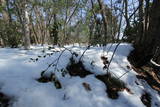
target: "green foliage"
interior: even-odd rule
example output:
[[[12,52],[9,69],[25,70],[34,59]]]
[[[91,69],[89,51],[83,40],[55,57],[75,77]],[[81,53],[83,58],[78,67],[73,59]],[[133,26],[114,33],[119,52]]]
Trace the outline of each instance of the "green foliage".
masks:
[[[3,40],[3,45],[13,47],[11,48],[18,47],[19,44],[21,44],[22,38],[21,39],[22,35],[20,31],[20,25],[19,27],[18,23],[15,22],[11,23],[5,23],[5,21],[1,20],[0,21],[0,29],[1,27],[0,32],[0,38],[4,39]]]
[[[0,12],[2,12],[3,8],[4,7],[0,6]]]
[[[59,44],[64,45],[62,44],[79,43],[88,43],[88,40],[92,45],[99,44],[103,44],[104,42],[104,33],[105,31],[101,15],[101,11],[98,3],[94,1],[94,7],[93,9],[91,3],[87,0],[27,0],[26,2],[28,6],[27,9],[29,17],[30,25],[29,24],[30,32],[30,37],[31,43],[37,43],[35,44],[42,43],[40,44],[46,43],[50,43],[54,42],[54,44]],[[8,2],[4,5],[0,7],[0,14],[6,13],[4,14],[7,18],[8,17],[6,22],[4,23],[1,19],[0,26],[1,38],[6,46],[17,47],[19,43],[20,45],[22,40],[23,34],[21,34],[23,27],[24,10],[24,4],[25,2],[21,0],[7,0]],[[107,18],[108,25],[107,26],[107,38],[108,42],[111,42],[113,34],[114,36],[117,32],[117,18],[113,13],[111,9],[106,5],[105,11],[106,11],[105,15]],[[94,11],[96,18],[94,17],[93,12]],[[13,23],[9,23],[9,21],[13,21]],[[55,20],[54,15],[56,15],[56,19]],[[111,18],[113,18],[112,23],[111,22]],[[115,31],[112,34],[111,31]],[[54,23],[54,22],[58,22],[59,23]],[[21,24],[21,26],[18,25]],[[51,39],[53,38],[54,40]]]

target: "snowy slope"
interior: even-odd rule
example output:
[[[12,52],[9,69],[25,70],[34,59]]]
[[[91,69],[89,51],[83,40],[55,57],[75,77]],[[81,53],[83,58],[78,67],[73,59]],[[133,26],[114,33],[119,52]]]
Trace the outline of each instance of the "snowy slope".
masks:
[[[92,47],[84,53],[83,61],[87,69],[89,69],[93,74],[89,75],[84,78],[77,77],[72,77],[67,74],[65,77],[62,77],[60,72],[56,72],[54,67],[50,67],[47,72],[55,72],[57,76],[62,85],[62,89],[56,89],[53,83],[50,82],[46,83],[41,83],[36,80],[40,77],[41,72],[48,67],[48,64],[52,63],[61,53],[65,48],[56,48],[52,50],[48,50],[47,46],[43,47],[39,46],[33,46],[31,50],[26,51],[26,50],[19,49],[1,48],[0,51],[0,92],[4,93],[12,98],[11,107],[113,107],[111,106],[118,107],[145,107],[140,98],[144,91],[151,93],[152,101],[152,107],[160,106],[160,97],[157,92],[150,88],[145,81],[141,81],[136,78],[136,73],[131,69],[127,69],[127,66],[131,66],[127,60],[127,56],[132,49],[131,45],[123,43],[118,48],[109,69],[109,72],[114,73],[115,76],[119,77],[125,73],[128,72],[126,75],[121,78],[127,85],[131,90],[134,94],[131,94],[126,91],[119,92],[120,97],[115,100],[108,98],[106,91],[105,93],[106,88],[103,82],[95,78],[95,75],[104,74],[107,72],[103,68],[103,63],[100,57],[105,54],[110,59],[116,45],[115,43],[107,55],[107,51],[111,44],[107,45],[104,50],[102,47]],[[71,53],[66,50],[62,55],[59,60],[57,68],[60,69],[66,68],[69,62],[69,58],[71,57]],[[77,45],[75,46],[70,45],[65,47],[81,55],[87,47],[81,47]],[[85,83],[83,82],[90,84],[92,91],[86,91],[81,83]],[[61,51],[59,52],[54,52],[54,54],[50,56],[44,56],[54,51]],[[38,58],[38,60],[34,62],[34,61],[30,59],[35,59]],[[142,85],[138,85],[134,82],[136,81]],[[94,63],[91,65],[92,61]]]

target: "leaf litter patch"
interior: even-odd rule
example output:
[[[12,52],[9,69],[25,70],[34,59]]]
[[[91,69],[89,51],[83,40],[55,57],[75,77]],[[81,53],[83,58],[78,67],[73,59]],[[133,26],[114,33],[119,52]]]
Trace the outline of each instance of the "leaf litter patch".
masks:
[[[114,77],[109,73],[108,74],[102,75],[97,75],[96,78],[104,83],[106,87],[106,93],[107,93],[109,98],[114,99],[118,99],[119,95],[118,94],[119,91],[124,91],[125,89],[128,93],[133,94],[130,89],[126,87],[125,83],[119,79],[118,79]]]
[[[94,74],[92,73],[88,70],[86,69],[82,61],[81,60],[77,62],[73,59],[73,57],[70,58],[70,63],[67,67],[66,70],[67,68],[68,73],[72,76],[78,76],[82,78],[86,77],[87,75]]]
[[[142,98],[140,98],[143,104],[147,107],[151,107],[151,95],[149,93],[145,92],[144,92],[141,97]]]
[[[41,75],[41,77],[36,80],[41,83],[46,83],[50,82],[54,83],[54,85],[57,89],[61,89],[62,87],[61,83],[60,82],[54,73],[50,73],[49,75]]]

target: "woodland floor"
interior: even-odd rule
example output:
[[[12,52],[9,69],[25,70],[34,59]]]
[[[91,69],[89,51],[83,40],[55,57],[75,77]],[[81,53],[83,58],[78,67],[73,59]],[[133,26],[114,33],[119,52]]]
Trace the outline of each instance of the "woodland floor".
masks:
[[[140,68],[135,68],[131,66],[127,59],[128,55],[133,48],[130,44],[123,43],[119,45],[119,46],[114,56],[109,68],[109,73],[107,72],[109,60],[110,60],[114,51],[116,44],[111,45],[110,43],[105,47],[98,47],[100,46],[91,47],[85,51],[87,47],[85,46],[80,46],[77,44],[73,45],[69,45],[62,48],[55,46],[32,46],[30,51],[29,49],[28,51],[18,48],[13,49],[9,48],[0,48],[0,107],[107,107],[112,107],[114,104],[114,107],[160,107],[160,84],[159,71],[147,65]]]

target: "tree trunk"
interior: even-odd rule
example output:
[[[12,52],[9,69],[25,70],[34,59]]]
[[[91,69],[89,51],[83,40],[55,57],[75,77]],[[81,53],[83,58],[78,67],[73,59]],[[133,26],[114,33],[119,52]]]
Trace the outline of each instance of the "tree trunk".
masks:
[[[148,29],[149,29],[148,33],[146,34],[148,34],[145,42],[147,43],[147,41],[149,41],[151,42],[147,45],[150,46],[150,44],[153,45],[152,52],[156,58],[156,62],[160,64],[160,55],[159,57],[160,53],[160,49],[159,51],[160,45],[160,0],[153,0],[153,4],[151,9],[150,20],[150,24]],[[157,50],[158,48],[158,52]]]
[[[138,32],[139,37],[137,41],[135,42],[138,43],[143,43],[143,39],[145,35],[144,34],[144,0],[139,0],[139,19]]]
[[[103,45],[105,45],[107,41],[107,19],[105,15],[105,8],[104,4],[102,0],[98,0],[99,8],[100,6],[101,14],[102,18],[104,27],[104,41]]]
[[[7,23],[9,20],[9,16],[6,10],[7,9],[2,9],[2,13],[3,21],[4,19]],[[5,7],[6,7],[7,4],[6,0],[1,0],[1,5]]]
[[[30,37],[29,24],[29,17],[28,13],[29,15],[28,10],[26,0],[24,2],[24,8],[23,13],[24,11],[23,16],[23,26],[24,40],[24,47],[25,49],[29,49],[30,47]]]
[[[149,27],[147,32],[142,39],[143,39],[143,41],[135,46],[135,48],[130,54],[128,58],[133,65],[137,67],[138,67],[142,66],[148,62],[156,55],[160,55],[160,51],[156,51],[159,46],[160,48],[160,42],[159,44],[160,38],[160,0],[153,0],[152,6],[151,9],[149,16],[150,16]],[[160,58],[158,58],[157,62],[160,62]],[[156,56],[159,57],[160,57],[160,56]]]
[[[11,14],[12,14],[10,10],[10,7],[9,0],[6,0],[6,4],[8,13],[9,23],[13,22],[12,21],[12,17]]]
[[[1,0],[0,4],[1,2],[0,6],[4,7],[3,8],[2,11],[2,15],[3,21],[4,21],[6,25],[5,26],[7,25],[8,27],[9,19],[9,13],[8,15],[7,11],[5,7],[7,6],[7,4],[6,0]],[[5,41],[2,35],[1,34],[0,41],[0,45],[2,45],[2,47],[6,45]]]
[[[55,13],[54,15],[54,23],[55,29],[54,33],[55,31],[54,40],[54,45],[57,45],[58,43],[58,32],[59,26],[57,21],[57,17]]]
[[[124,0],[125,8],[125,15],[124,15],[126,22],[126,29],[130,27],[130,21],[128,15],[128,0]]]

